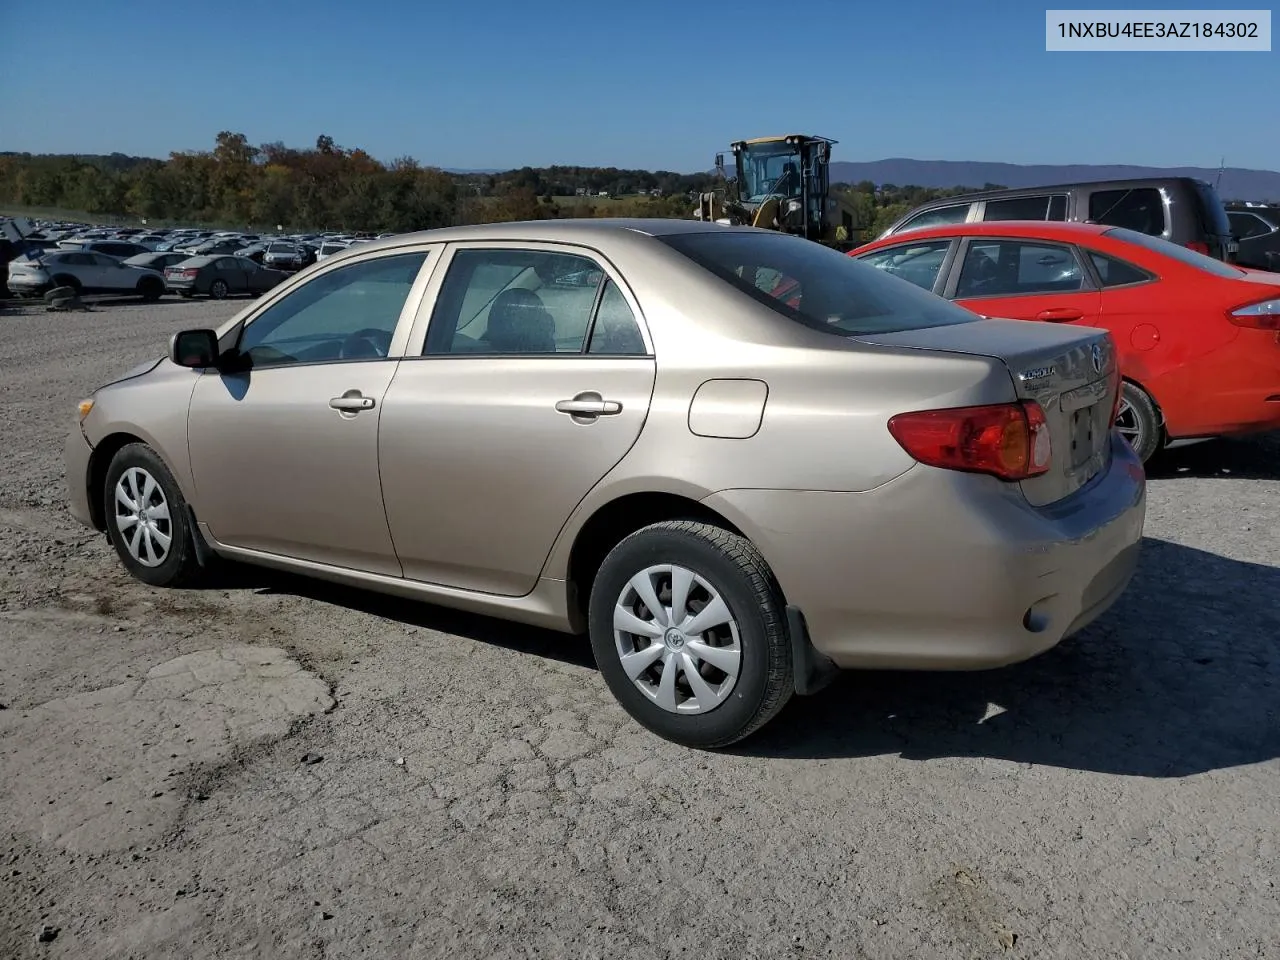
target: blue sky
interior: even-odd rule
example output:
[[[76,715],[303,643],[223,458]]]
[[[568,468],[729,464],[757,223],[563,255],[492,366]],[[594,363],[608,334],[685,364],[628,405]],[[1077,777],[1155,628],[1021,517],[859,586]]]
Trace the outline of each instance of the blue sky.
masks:
[[[730,3],[488,0],[395,0],[223,3],[63,0],[50,4],[1,0],[0,5],[0,151],[128,153],[161,157],[180,149],[209,149],[218,130],[243,131],[251,141],[311,145],[320,132],[386,160],[407,154],[439,167],[477,168],[571,164],[699,170],[733,139],[794,131],[835,137],[837,161],[893,157],[1045,163],[1121,163],[1216,166],[1280,169],[1280,125],[1268,111],[1280,82],[1280,53],[1046,53],[1044,47],[1045,6],[1025,0],[915,0],[911,2],[734,0]]]

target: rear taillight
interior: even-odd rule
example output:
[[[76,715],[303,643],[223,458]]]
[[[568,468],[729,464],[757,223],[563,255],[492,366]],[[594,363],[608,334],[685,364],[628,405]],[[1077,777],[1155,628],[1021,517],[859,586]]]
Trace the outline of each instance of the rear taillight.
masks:
[[[1210,255],[1210,247],[1206,242],[1192,241],[1184,244],[1187,248],[1205,255]]]
[[[1280,331],[1280,298],[1240,306],[1227,314],[1230,322],[1238,326],[1271,331]]]
[[[1050,436],[1042,407],[1033,400],[1012,403],[911,412],[893,416],[888,423],[888,429],[898,443],[917,461],[938,468],[989,474],[1009,482],[1026,479],[1048,472],[1052,454]]]

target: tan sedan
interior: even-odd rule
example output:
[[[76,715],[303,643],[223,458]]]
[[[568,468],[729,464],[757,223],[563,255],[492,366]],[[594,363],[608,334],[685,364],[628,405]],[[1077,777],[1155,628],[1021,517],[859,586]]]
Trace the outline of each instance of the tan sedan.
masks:
[[[357,246],[291,278],[218,329],[177,333],[168,352],[84,400],[66,451],[73,514],[108,534],[127,570],[150,585],[182,585],[200,576],[214,556],[257,563],[569,632],[588,632],[605,682],[635,719],[663,737],[697,747],[722,746],[743,738],[772,718],[793,693],[813,692],[838,668],[974,669],[1008,664],[1042,652],[1104,612],[1134,571],[1145,511],[1145,474],[1129,446],[1111,429],[1119,382],[1113,345],[1105,331],[984,319],[817,243],[770,232],[685,221],[575,221],[484,225],[404,235]]]

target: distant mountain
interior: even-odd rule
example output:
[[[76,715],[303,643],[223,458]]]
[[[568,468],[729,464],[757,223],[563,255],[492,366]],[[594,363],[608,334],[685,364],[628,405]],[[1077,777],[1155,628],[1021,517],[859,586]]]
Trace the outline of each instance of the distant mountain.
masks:
[[[1011,187],[1025,187],[1087,181],[1157,176],[1190,176],[1215,184],[1219,175],[1218,169],[1190,167],[1162,168],[1127,165],[1023,165],[1007,163],[964,161],[928,161],[900,158],[867,162],[833,161],[830,165],[831,182],[855,183],[863,181],[935,188],[969,186],[979,189],[988,183]],[[1224,168],[1218,190],[1224,200],[1280,200],[1280,172],[1237,168]]]

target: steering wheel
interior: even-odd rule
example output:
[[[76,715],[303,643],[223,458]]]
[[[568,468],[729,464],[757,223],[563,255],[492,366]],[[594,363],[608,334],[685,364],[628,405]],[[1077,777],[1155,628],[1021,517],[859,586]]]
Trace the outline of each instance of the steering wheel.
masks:
[[[386,356],[389,351],[393,333],[382,329],[369,327],[358,330],[349,335],[343,340],[340,350],[340,359],[382,358]]]

